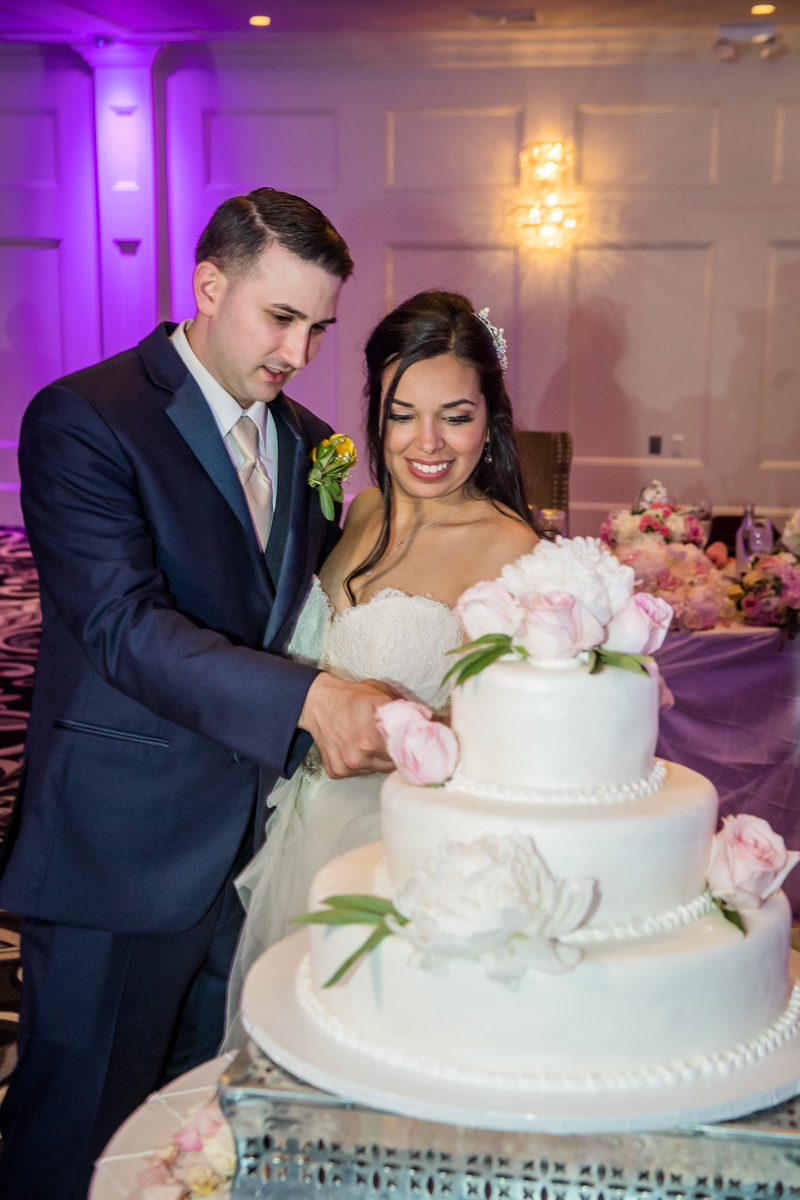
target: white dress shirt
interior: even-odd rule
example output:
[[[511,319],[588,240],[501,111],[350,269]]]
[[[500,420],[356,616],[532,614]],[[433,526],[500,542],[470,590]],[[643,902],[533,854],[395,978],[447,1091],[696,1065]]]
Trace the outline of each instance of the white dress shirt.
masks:
[[[253,419],[259,431],[259,457],[272,483],[272,503],[274,512],[277,489],[278,456],[277,435],[274,419],[266,402],[256,402],[245,410],[202,364],[193,351],[185,334],[192,321],[188,320],[178,324],[170,339],[177,352],[194,378],[210,408],[237,473],[244,459],[243,453],[230,432],[245,413]]]

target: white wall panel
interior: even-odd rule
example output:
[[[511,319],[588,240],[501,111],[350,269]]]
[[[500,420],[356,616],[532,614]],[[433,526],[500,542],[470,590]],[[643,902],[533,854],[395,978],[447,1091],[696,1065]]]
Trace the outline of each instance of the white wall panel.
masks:
[[[56,186],[58,173],[57,160],[57,146],[56,113],[48,110],[17,110],[1,109],[0,114],[0,186],[9,186],[31,188]]]
[[[718,110],[715,105],[580,105],[577,111],[577,178],[583,186],[611,186],[627,188],[684,188],[712,184],[717,182]]]
[[[0,442],[17,438],[21,417],[32,396],[43,386],[63,373],[61,295],[57,241],[33,241],[15,244],[0,238],[0,277],[5,282],[0,295],[0,379],[2,383],[2,403],[0,407]]]
[[[773,179],[774,183],[792,186],[800,186],[800,102],[777,104],[775,112],[775,129]]]
[[[394,245],[387,248],[387,309],[420,291],[433,288],[461,293],[467,296],[477,309],[490,308],[490,319],[493,324],[504,329],[509,343],[509,362],[517,360],[518,342],[515,336],[517,305],[517,252],[514,248],[485,246]]]
[[[800,242],[793,245],[778,245],[771,248],[761,415],[760,446],[762,466],[766,461],[779,468],[800,470]]]
[[[20,421],[29,400],[44,384],[100,358],[97,213],[92,78],[87,66],[68,48],[0,47],[3,60],[0,78],[0,274],[3,284],[0,294],[0,524],[22,524],[16,456]]]
[[[576,456],[595,459],[641,458],[647,455],[649,435],[662,436],[664,456],[672,456],[677,448],[683,458],[703,460],[708,403],[709,313],[712,254],[707,246],[619,246],[588,248],[577,253],[572,318],[571,418]]]
[[[268,178],[270,186],[296,193],[319,190],[330,191],[336,189],[337,165],[336,114],[330,111],[208,110],[204,115],[206,185],[227,194],[248,191],[263,184]]]
[[[518,157],[522,113],[516,108],[436,110],[413,109],[387,112],[387,186],[395,188],[447,190],[480,187],[513,186],[518,180]]]

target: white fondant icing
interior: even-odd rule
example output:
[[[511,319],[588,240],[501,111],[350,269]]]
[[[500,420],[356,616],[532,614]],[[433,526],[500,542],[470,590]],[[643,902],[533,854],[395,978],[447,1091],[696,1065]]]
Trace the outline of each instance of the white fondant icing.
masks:
[[[461,750],[459,771],[472,780],[492,785],[527,788],[578,789],[635,782],[651,776],[657,735],[658,683],[649,676],[614,667],[604,667],[594,675],[585,664],[568,671],[552,671],[527,660],[495,663],[456,688],[452,700],[452,725],[458,736]]]
[[[566,1092],[631,1089],[656,1086],[666,1086],[712,1073],[725,1074],[753,1063],[786,1044],[800,1030],[800,984],[794,985],[786,1008],[770,1027],[752,1039],[715,1054],[699,1055],[683,1062],[674,1062],[622,1072],[579,1074],[506,1074],[446,1066],[434,1059],[397,1048],[390,1043],[374,1041],[331,1013],[323,1003],[313,984],[309,955],[304,955],[298,970],[296,984],[298,996],[304,1009],[326,1034],[349,1049],[376,1059],[387,1065],[470,1086],[507,1088],[511,1086],[523,1090],[548,1090]]]
[[[507,835],[517,830],[530,836],[551,872],[559,878],[592,878],[598,881],[599,901],[589,924],[609,925],[646,918],[693,902],[703,892],[710,844],[716,824],[717,794],[708,780],[686,768],[669,763],[666,783],[660,791],[629,804],[593,806],[530,804],[476,796],[452,789],[414,787],[395,772],[384,782],[381,795],[382,821],[389,875],[393,892],[403,886],[416,862],[431,856],[442,839],[470,842],[489,833]]]
[[[552,1080],[560,1088],[565,1077],[599,1077],[673,1078],[675,1070],[699,1069],[693,1061],[734,1065],[741,1060],[740,1042],[764,1048],[779,1035],[788,993],[789,906],[783,894],[776,894],[760,909],[745,912],[746,937],[715,912],[674,930],[638,940],[585,945],[582,963],[564,974],[526,974],[515,990],[486,978],[480,962],[458,958],[428,970],[411,965],[412,948],[403,938],[391,936],[332,989],[321,986],[364,940],[369,930],[359,926],[309,928],[313,987],[325,1010],[368,1042],[391,1047],[393,1061],[429,1059],[445,1072],[467,1072],[476,1079],[515,1078]],[[367,891],[382,850],[379,844],[357,850],[327,866],[316,879],[311,897],[316,906],[326,895]]]

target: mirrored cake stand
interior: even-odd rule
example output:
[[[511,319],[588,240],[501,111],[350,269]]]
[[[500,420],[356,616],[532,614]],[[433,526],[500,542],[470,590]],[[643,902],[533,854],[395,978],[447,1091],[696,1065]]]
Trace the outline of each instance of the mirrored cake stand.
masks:
[[[572,1135],[485,1130],[401,1116],[365,1107],[322,1091],[286,1073],[250,1041],[221,1075],[220,1102],[233,1130],[240,1162],[231,1200],[311,1200],[317,1196],[353,1200],[595,1200],[784,1200],[800,1196],[800,1101],[792,1101],[733,1122],[648,1133]]]

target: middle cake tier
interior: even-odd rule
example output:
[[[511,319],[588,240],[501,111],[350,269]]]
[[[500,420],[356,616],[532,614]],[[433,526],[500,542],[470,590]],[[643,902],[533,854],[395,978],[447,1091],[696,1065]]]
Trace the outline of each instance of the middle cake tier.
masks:
[[[441,841],[471,842],[490,834],[507,835],[516,830],[531,837],[552,874],[560,878],[591,878],[597,881],[597,903],[584,936],[619,933],[622,937],[655,930],[653,919],[675,926],[696,913],[680,913],[682,906],[697,905],[705,887],[706,870],[717,817],[717,793],[708,779],[685,767],[669,763],[663,788],[650,795],[601,804],[539,802],[472,794],[455,786],[428,788],[411,785],[395,772],[384,782],[381,795],[382,822],[390,887],[396,892],[406,883],[415,864],[434,855]]]

